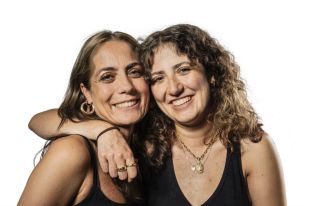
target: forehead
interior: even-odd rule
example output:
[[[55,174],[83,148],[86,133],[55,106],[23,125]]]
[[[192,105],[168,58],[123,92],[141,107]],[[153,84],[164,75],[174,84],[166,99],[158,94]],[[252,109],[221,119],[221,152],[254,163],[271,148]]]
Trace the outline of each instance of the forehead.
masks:
[[[154,56],[153,60],[152,71],[153,72],[161,70],[170,69],[175,65],[176,65],[182,62],[190,62],[190,60],[186,54],[180,54],[176,51],[175,47],[171,44],[166,44],[159,46],[154,52]]]
[[[104,43],[97,48],[92,58],[92,63],[95,69],[97,68],[108,67],[117,67],[122,66],[126,64],[131,63],[134,61],[137,61],[137,55],[130,45],[127,42],[118,40],[113,40]]]

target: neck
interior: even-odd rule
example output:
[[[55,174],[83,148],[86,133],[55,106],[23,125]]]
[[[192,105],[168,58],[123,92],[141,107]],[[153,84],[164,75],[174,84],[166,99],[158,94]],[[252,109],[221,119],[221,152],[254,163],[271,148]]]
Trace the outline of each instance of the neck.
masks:
[[[192,148],[204,146],[206,142],[209,142],[209,138],[211,138],[209,135],[211,127],[211,125],[210,123],[206,123],[199,126],[186,126],[178,124],[175,124],[176,130],[176,134],[187,146]]]

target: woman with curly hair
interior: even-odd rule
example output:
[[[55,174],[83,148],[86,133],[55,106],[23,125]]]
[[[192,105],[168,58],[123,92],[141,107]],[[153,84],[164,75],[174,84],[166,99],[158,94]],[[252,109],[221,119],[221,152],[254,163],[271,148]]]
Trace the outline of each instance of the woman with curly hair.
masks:
[[[274,147],[266,132],[263,130],[261,121],[249,102],[247,96],[244,83],[240,77],[239,67],[231,54],[206,32],[195,26],[183,24],[175,25],[150,35],[144,40],[140,54],[140,58],[148,74],[151,90],[153,94],[149,112],[136,129],[139,134],[139,138],[135,145],[139,147],[141,159],[139,163],[144,182],[147,200],[149,205],[198,205],[213,206],[248,205],[263,206],[286,205],[284,183],[280,164]],[[56,134],[51,128],[48,133]]]
[[[151,89],[156,105],[151,105],[146,124],[147,130],[142,137],[146,143],[145,154],[148,174],[144,180],[147,190],[149,205],[271,205],[286,205],[284,186],[280,167],[275,150],[258,117],[248,100],[244,83],[240,77],[239,67],[231,54],[206,32],[195,26],[189,25],[175,25],[164,30],[156,32],[147,37],[142,45],[141,60],[149,74]]]

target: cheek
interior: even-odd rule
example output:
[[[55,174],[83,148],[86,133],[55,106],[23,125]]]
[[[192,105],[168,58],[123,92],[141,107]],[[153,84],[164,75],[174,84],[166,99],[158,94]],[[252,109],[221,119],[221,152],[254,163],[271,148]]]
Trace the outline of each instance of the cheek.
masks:
[[[204,106],[205,107],[209,104],[210,98],[210,89],[209,84],[205,81],[201,81],[200,84],[200,89],[199,89],[202,101],[202,103]]]
[[[97,106],[103,105],[110,99],[113,94],[113,87],[110,87],[106,85],[102,85],[100,86],[94,86],[92,90],[93,98],[93,99],[97,104]]]
[[[143,94],[148,96],[149,94],[149,89],[148,85],[145,80],[137,80],[139,81],[134,81],[133,83],[136,90],[141,94]]]
[[[139,87],[142,89],[139,89],[140,97],[143,102],[144,100],[144,105],[145,103],[144,107],[148,108],[150,98],[150,94],[149,87],[147,86],[145,87]]]
[[[163,101],[164,92],[163,90],[163,86],[156,85],[151,87],[151,91],[153,95],[153,96],[157,103],[158,102]]]
[[[196,90],[208,90],[209,86],[209,84],[207,80],[204,75],[205,74],[200,73],[196,73],[196,74],[190,77],[186,78],[187,85],[191,87]]]

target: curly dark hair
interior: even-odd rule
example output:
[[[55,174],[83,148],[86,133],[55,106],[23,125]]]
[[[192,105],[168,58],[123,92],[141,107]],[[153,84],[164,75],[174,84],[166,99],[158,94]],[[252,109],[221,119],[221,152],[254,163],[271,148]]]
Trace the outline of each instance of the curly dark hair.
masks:
[[[161,31],[154,32],[144,40],[141,46],[140,59],[144,65],[147,72],[150,73],[153,65],[154,56],[158,48],[164,45],[172,46],[178,54],[185,54],[193,62],[198,62],[202,64],[205,70],[206,77],[210,85],[210,104],[211,109],[207,117],[208,122],[210,122],[212,126],[210,134],[211,137],[219,138],[224,145],[231,146],[233,142],[237,142],[243,139],[248,139],[254,142],[259,142],[264,134],[260,120],[258,116],[252,107],[248,99],[244,83],[240,76],[240,69],[232,54],[226,50],[213,38],[205,31],[195,26],[186,24],[179,24],[167,28]],[[154,97],[151,102],[150,110],[146,118],[142,123],[144,129],[142,137],[143,139],[143,151],[151,167],[160,168],[163,164],[165,158],[171,154],[171,147],[172,143],[175,138],[175,127],[173,121],[168,118],[159,108],[154,102]],[[214,79],[214,84],[209,82]]]

